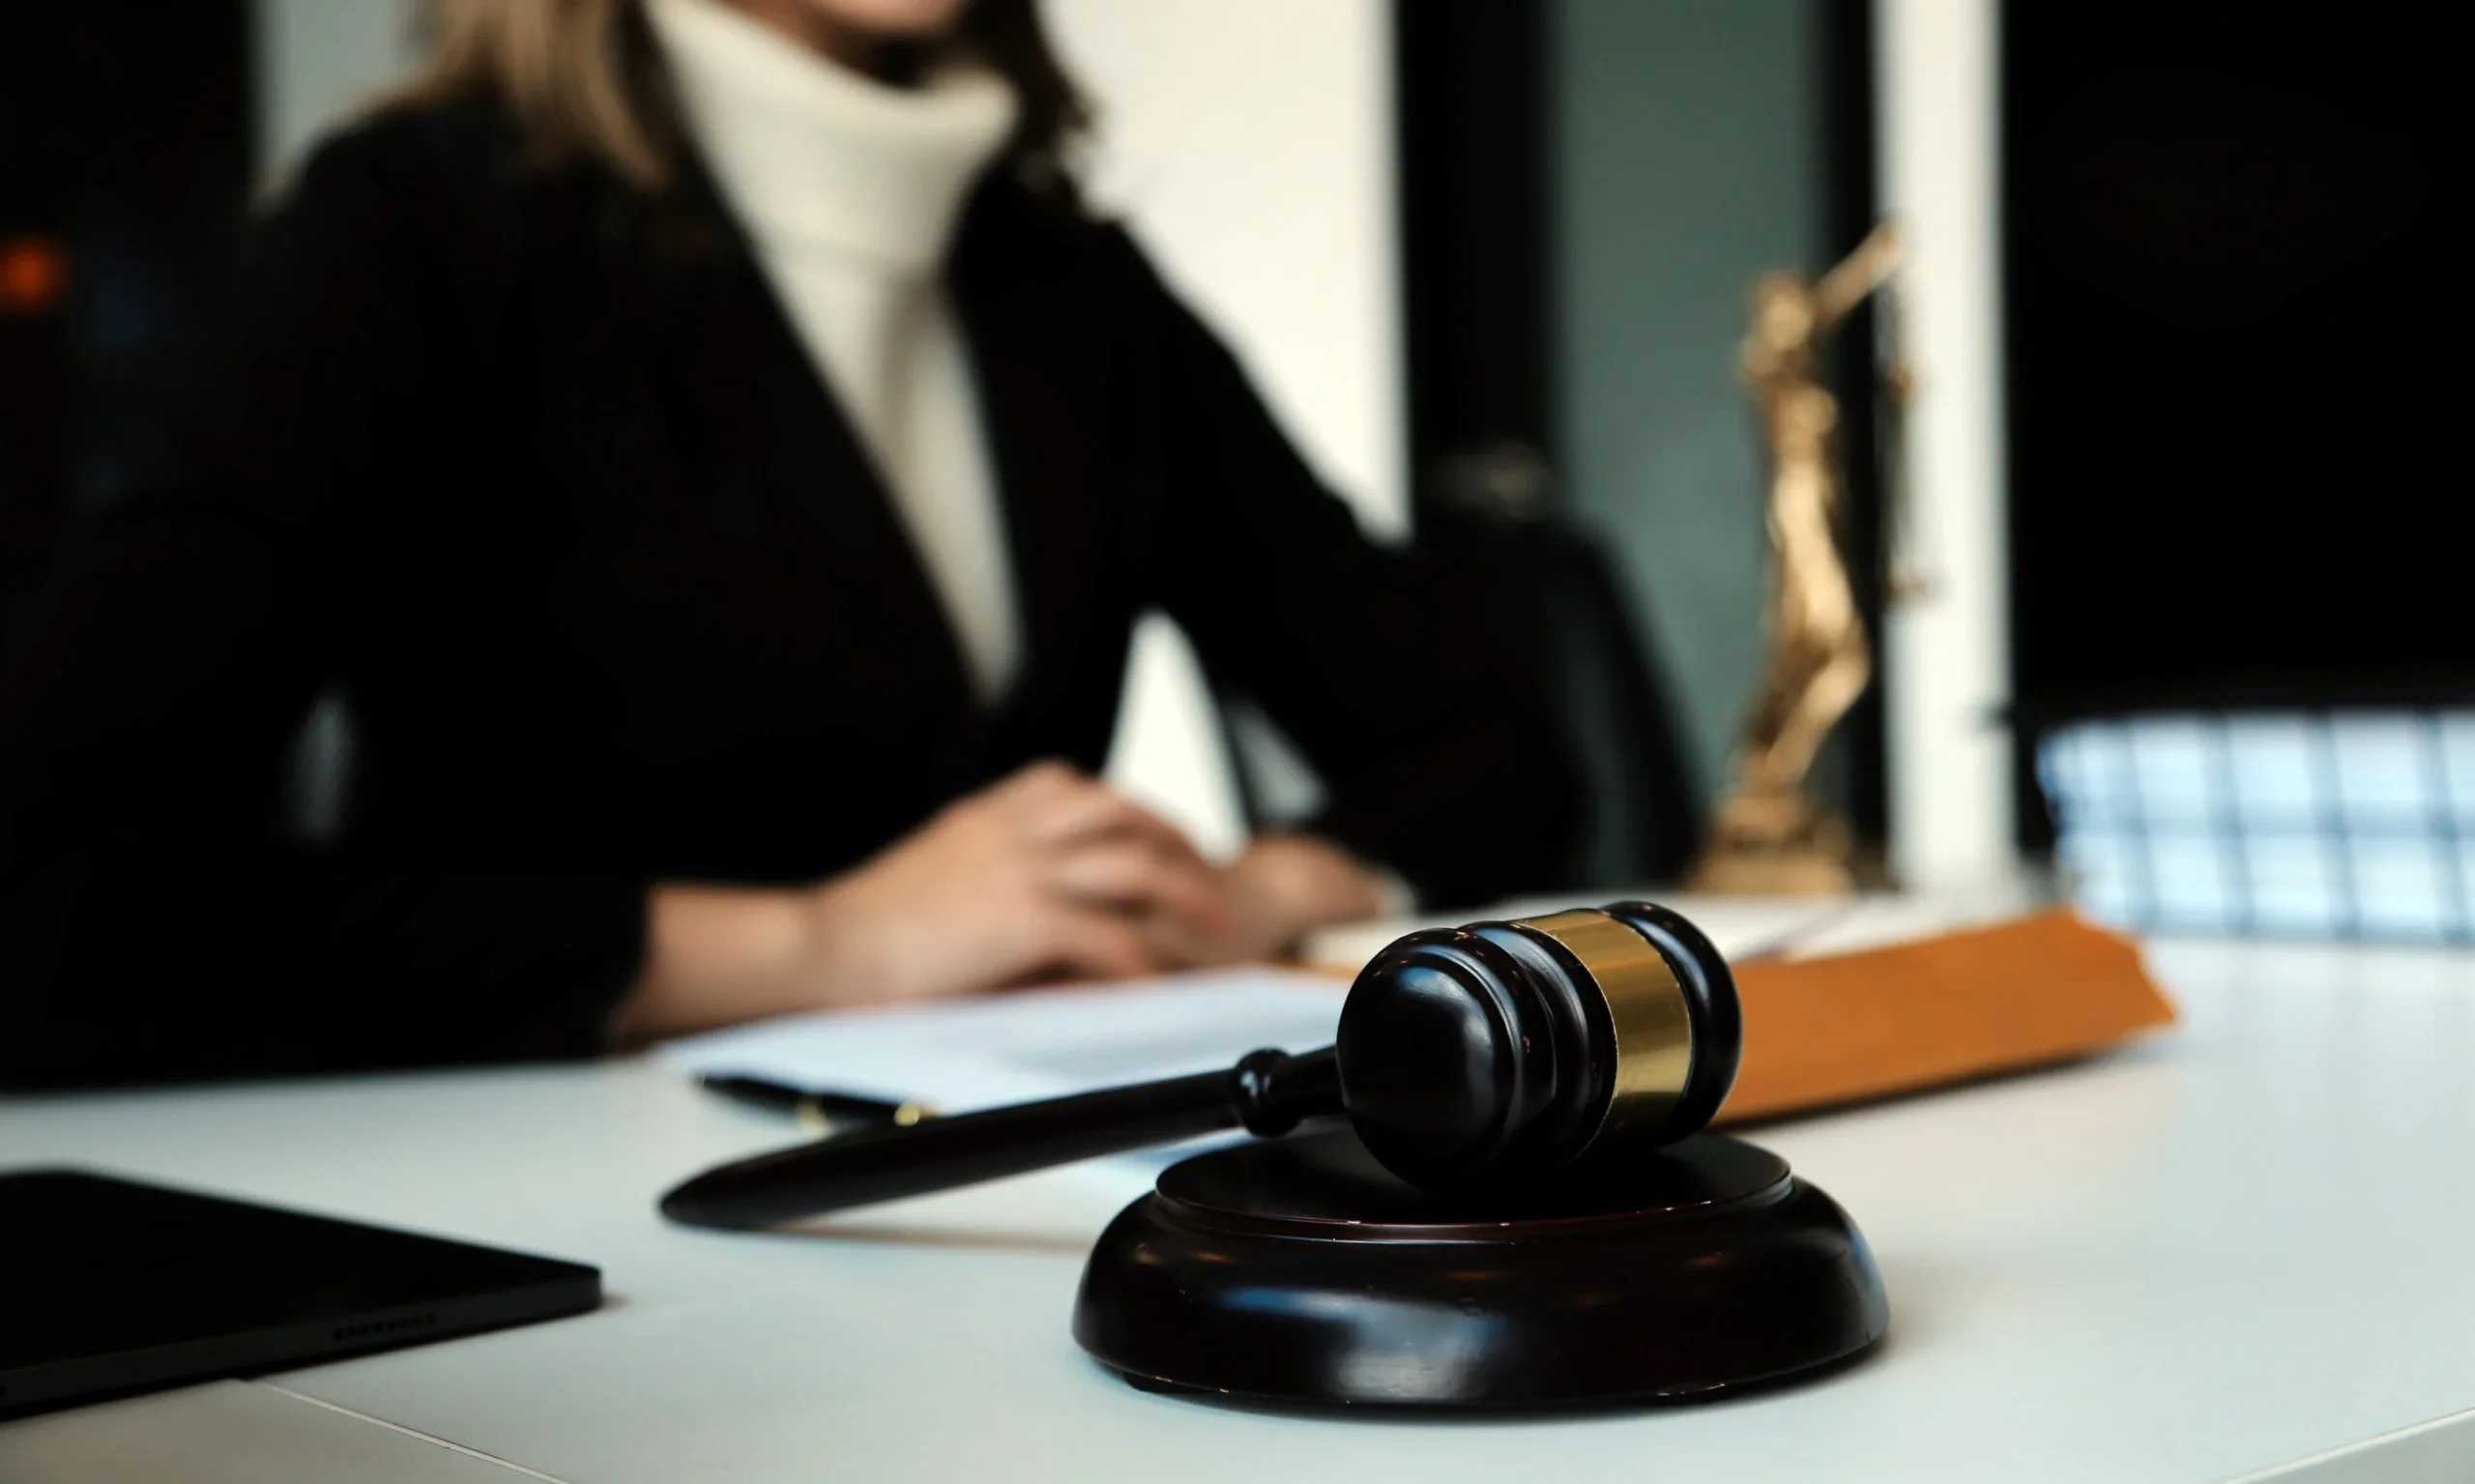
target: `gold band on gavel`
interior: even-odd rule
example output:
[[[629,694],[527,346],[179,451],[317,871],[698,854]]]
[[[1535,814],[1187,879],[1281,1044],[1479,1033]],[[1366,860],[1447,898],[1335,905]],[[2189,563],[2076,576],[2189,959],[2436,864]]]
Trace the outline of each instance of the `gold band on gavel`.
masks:
[[[1598,911],[1578,910],[1515,922],[1561,944],[1581,963],[1606,1002],[1616,1035],[1616,1065],[1613,1095],[1592,1143],[1624,1126],[1655,1126],[1667,1119],[1685,1088],[1692,1058],[1691,1023],[1684,994],[1674,971],[1653,946],[1625,924]]]

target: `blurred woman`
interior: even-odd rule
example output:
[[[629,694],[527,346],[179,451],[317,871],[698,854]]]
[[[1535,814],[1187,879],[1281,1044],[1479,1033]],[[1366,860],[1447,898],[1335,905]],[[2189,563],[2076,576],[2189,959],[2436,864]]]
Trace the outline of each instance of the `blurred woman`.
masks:
[[[1063,157],[1083,112],[1023,0],[452,0],[434,7],[435,63],[414,89],[319,150],[269,220],[168,426],[161,476],[81,546],[18,626],[0,687],[0,1072],[20,1086],[580,1054],[769,1014],[1257,957],[1377,907],[1383,870],[1456,902],[1506,891],[1554,862],[1572,818],[1568,770],[1528,715],[1517,673],[1493,659],[1316,483],[1219,342],[1169,293],[1126,235],[1083,211]],[[1329,807],[1222,866],[1092,777],[1112,734],[1132,622],[1154,605],[1182,625],[1215,680],[1261,702],[1326,778]],[[285,744],[318,694],[346,700],[358,741],[337,836],[312,849],[276,828]]]

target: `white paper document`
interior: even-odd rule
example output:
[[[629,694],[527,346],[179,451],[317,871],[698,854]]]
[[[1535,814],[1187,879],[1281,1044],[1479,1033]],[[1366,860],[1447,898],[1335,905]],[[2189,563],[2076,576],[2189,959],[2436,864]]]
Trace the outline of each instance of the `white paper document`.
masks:
[[[1084,1091],[1100,1087],[1226,1068],[1249,1051],[1266,1046],[1299,1053],[1332,1042],[1346,984],[1328,976],[1254,968],[1188,974],[1096,987],[1026,991],[917,1006],[869,1008],[780,1018],[667,1043],[654,1052],[657,1061],[689,1075],[742,1074],[805,1089],[927,1104],[946,1113]]]
[[[1733,958],[1787,951],[1804,935],[1843,917],[1859,899],[1799,898],[1730,898],[1677,894],[1613,891],[1514,900],[1480,913],[1422,917],[1408,921],[1359,923],[1317,933],[1305,946],[1305,958],[1314,964],[1344,970],[1365,963],[1397,937],[1414,927],[1450,926],[1480,918],[1504,919],[1544,916],[1580,906],[1593,906],[1629,897],[1646,897],[1672,907],[1693,921],[1722,952]]]

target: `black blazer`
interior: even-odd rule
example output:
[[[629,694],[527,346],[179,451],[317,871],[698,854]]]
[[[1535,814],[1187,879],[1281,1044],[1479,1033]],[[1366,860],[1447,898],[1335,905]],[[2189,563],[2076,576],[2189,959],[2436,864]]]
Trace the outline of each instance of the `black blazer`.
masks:
[[[1468,902],[1531,885],[1558,863],[1575,817],[1571,770],[1466,607],[1423,594],[1412,562],[1369,544],[1275,427],[1231,356],[1166,289],[1121,230],[1070,218],[1002,177],[975,192],[949,269],[1002,485],[1028,644],[1018,685],[993,713],[975,701],[952,635],[896,513],[708,180],[650,197],[595,169],[532,165],[500,114],[481,105],[393,112],[328,144],[266,225],[164,438],[164,475],[84,541],[13,629],[0,683],[0,1081],[38,1085],[590,1053],[638,964],[651,882],[804,883],[850,866],[919,823],[939,804],[1041,756],[1097,768],[1113,730],[1131,623],[1156,604],[1188,632],[1217,681],[1256,697],[1328,779],[1331,806],[1308,827],[1402,872],[1433,899]],[[341,842],[310,851],[274,828],[285,747],[314,693],[347,695],[360,745]]]

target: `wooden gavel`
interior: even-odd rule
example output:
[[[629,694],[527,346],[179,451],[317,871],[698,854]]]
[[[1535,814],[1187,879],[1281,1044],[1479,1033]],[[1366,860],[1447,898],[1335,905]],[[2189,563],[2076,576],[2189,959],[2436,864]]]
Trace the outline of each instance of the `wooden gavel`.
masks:
[[[1703,1129],[1724,1102],[1742,1056],[1742,1025],[1733,982],[1722,954],[1687,919],[1654,903],[1623,902],[1533,918],[1422,931],[1398,939],[1362,969],[1343,1004],[1335,1046],[1300,1055],[1259,1049],[1223,1070],[835,1136],[717,1167],[676,1187],[660,1203],[667,1218],[690,1225],[744,1229],[911,1196],[1236,1127],[1266,1138],[1290,1132],[1304,1119],[1343,1116],[1369,1151],[1399,1178],[1435,1191],[1518,1184],[1587,1162],[1593,1166],[1673,1143]]]

